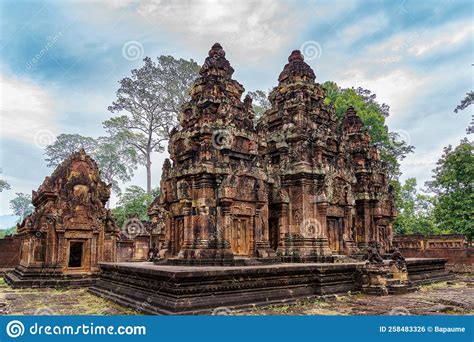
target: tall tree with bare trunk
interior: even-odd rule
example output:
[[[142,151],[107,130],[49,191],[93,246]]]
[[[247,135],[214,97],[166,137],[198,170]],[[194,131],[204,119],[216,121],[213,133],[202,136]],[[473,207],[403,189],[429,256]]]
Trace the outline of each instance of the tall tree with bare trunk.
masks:
[[[171,56],[160,56],[155,63],[149,56],[144,59],[145,65],[139,69],[133,69],[130,76],[119,81],[120,86],[116,94],[117,98],[108,109],[113,113],[120,113],[124,111],[124,115],[114,117],[104,122],[104,126],[112,137],[116,137],[133,147],[141,157],[141,163],[146,166],[147,176],[147,193],[151,194],[152,190],[151,179],[151,156],[153,152],[162,152],[171,131],[177,124],[177,117],[181,104],[187,100],[189,90],[199,71],[199,65],[192,60],[176,59]]]

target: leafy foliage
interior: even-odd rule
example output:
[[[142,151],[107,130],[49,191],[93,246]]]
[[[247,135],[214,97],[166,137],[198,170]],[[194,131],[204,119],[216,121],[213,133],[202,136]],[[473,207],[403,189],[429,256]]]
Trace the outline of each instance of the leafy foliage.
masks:
[[[24,218],[28,215],[33,212],[34,208],[31,202],[32,200],[31,195],[29,195],[22,193],[16,193],[16,197],[10,201],[10,207],[13,212],[13,214],[20,217],[19,222],[23,221]]]
[[[446,231],[464,234],[473,240],[474,236],[474,146],[467,139],[463,139],[458,146],[454,148],[450,145],[444,149],[444,153],[437,163],[437,167],[433,171],[433,180],[426,183],[430,191],[437,195],[437,202],[434,209],[434,216],[436,223]]]
[[[4,237],[8,235],[12,235],[16,234],[17,230],[16,231],[16,226],[14,226],[5,230],[0,230],[0,239],[6,238]]]
[[[436,226],[434,219],[433,213],[435,202],[435,198],[426,194],[419,193],[417,190],[417,183],[415,178],[408,178],[405,182],[396,192],[396,204],[398,212],[394,225],[394,230],[396,234],[412,234],[416,233],[429,234],[435,234],[443,232]]]
[[[466,94],[466,96],[461,102],[454,110],[455,113],[457,113],[464,110],[474,103],[474,91],[471,91]],[[474,115],[472,115],[472,120],[470,124],[467,129],[468,134],[470,134],[474,133]]]
[[[89,155],[95,160],[101,172],[101,176],[104,181],[112,185],[112,188],[119,196],[121,191],[117,181],[125,182],[130,181],[139,159],[139,157],[134,149],[127,145],[117,137],[100,137],[97,139],[76,134],[60,134],[54,142],[46,147],[45,152],[47,156],[48,166],[57,166],[72,153],[77,152],[80,148],[84,148]]]
[[[60,134],[52,144],[46,146],[45,151],[46,158],[45,159],[48,163],[47,167],[55,167],[58,165],[71,154],[78,151],[82,148],[89,154],[92,155],[95,151],[97,147],[97,142],[95,139],[77,134]]]
[[[10,185],[7,181],[0,179],[0,192],[2,192],[4,190],[8,190],[10,189]],[[2,171],[0,168],[0,173],[1,175]]]
[[[253,108],[255,112],[255,122],[256,122],[262,117],[266,110],[270,109],[271,108],[271,104],[268,98],[269,90],[266,92],[261,90],[257,90],[253,92],[248,92],[248,95],[252,98],[253,102],[252,101]]]
[[[118,224],[121,228],[125,222],[130,216],[137,215],[139,219],[144,220],[148,220],[147,211],[148,207],[153,202],[154,196],[159,194],[159,189],[154,189],[153,195],[149,194],[142,188],[138,186],[133,185],[126,188],[120,199],[116,208],[112,209],[112,212]]]
[[[139,157],[133,148],[125,144],[120,140],[113,137],[100,137],[98,140],[98,145],[96,151],[93,156],[94,160],[96,161],[101,172],[101,176],[104,181],[112,185],[112,188],[116,194],[120,195],[121,191],[117,181],[129,182],[133,176]]]
[[[188,61],[183,59],[177,60],[171,56],[160,56],[155,63],[149,56],[144,59],[145,65],[139,69],[133,69],[130,76],[119,81],[120,87],[116,93],[117,98],[108,109],[113,113],[126,112],[126,115],[114,117],[104,122],[104,126],[112,137],[115,137],[123,141],[141,155],[140,162],[146,166],[147,172],[147,193],[151,195],[151,153],[163,151],[165,142],[169,139],[170,132],[177,124],[177,115],[181,106],[189,97],[188,92],[199,71],[199,65],[192,60]]]
[[[389,132],[388,128],[385,124],[385,120],[389,115],[390,106],[383,104],[379,104],[376,100],[376,95],[369,90],[361,88],[340,88],[336,83],[327,81],[322,85],[326,93],[325,104],[332,104],[335,108],[338,119],[341,120],[349,106],[353,106],[362,120],[371,137],[371,141],[379,147],[381,158],[387,165],[390,179],[396,182],[401,174],[399,162],[405,158],[407,154],[413,152],[414,147],[408,144],[395,132]]]
[[[471,91],[467,93],[464,99],[461,102],[454,110],[455,114],[456,113],[465,109],[474,103],[474,91]]]

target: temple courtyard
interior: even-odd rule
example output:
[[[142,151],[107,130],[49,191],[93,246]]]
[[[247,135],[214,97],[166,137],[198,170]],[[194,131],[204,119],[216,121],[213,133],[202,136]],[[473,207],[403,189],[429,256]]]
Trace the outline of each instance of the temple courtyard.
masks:
[[[213,314],[220,315],[474,315],[474,277],[470,274],[457,274],[454,280],[419,286],[417,291],[395,296],[371,296],[358,293],[349,293],[342,295],[331,295],[318,297],[289,304],[239,310],[232,310],[222,307],[215,310]],[[11,289],[0,277],[0,315],[136,315],[140,313],[94,295],[85,288],[54,289],[46,288]]]
[[[16,235],[0,240],[0,268],[6,269],[0,295],[0,310],[7,314],[87,314],[110,315],[143,313],[163,315],[316,314],[431,314],[448,313],[469,314],[473,312],[472,277],[456,276],[448,271],[447,264],[473,265],[464,236],[394,238],[393,223],[396,217],[395,190],[391,184],[387,165],[356,108],[350,105],[340,114],[329,103],[325,92],[300,50],[292,51],[278,78],[278,84],[269,94],[270,108],[256,121],[252,100],[240,83],[232,78],[234,71],[221,44],[215,43],[210,50],[177,117],[179,123],[169,132],[168,157],[163,164],[159,191],[140,218],[135,211],[121,225],[108,207],[112,185],[105,182],[98,163],[83,147],[68,155],[32,194],[32,212],[16,225]]]

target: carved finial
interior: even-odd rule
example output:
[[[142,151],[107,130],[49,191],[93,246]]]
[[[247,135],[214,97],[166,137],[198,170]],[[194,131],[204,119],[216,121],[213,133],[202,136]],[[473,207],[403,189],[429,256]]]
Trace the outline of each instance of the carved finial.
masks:
[[[347,110],[341,123],[341,128],[345,131],[349,133],[357,132],[361,130],[363,127],[363,123],[361,119],[357,114],[356,110],[353,106],[349,106]]]
[[[244,105],[247,107],[251,107],[252,105],[253,100],[251,96],[248,94],[247,94],[244,99]]]
[[[218,58],[225,57],[225,52],[220,44],[221,43],[215,43],[211,48],[211,49],[208,54],[210,58],[211,57],[214,58]]]
[[[283,70],[280,74],[278,80],[279,82],[283,82],[295,78],[301,79],[305,79],[312,81],[316,79],[314,72],[310,66],[304,61],[304,57],[300,50],[293,50],[288,58],[288,62],[285,66]]]
[[[289,57],[288,56],[288,60],[289,62],[298,61],[304,61],[304,57],[301,53],[300,50],[293,50]]]
[[[219,43],[215,43],[209,51],[208,56],[205,61],[200,71],[200,75],[212,75],[223,76],[229,78],[231,77],[234,71],[229,62],[225,57],[225,51]]]
[[[349,106],[346,112],[346,115],[349,116],[353,116],[357,115],[355,110],[353,106]]]

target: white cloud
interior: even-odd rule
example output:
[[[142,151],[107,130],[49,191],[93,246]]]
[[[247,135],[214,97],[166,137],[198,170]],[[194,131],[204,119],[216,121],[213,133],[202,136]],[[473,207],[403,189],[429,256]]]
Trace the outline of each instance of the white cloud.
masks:
[[[181,1],[170,2],[149,0],[129,6],[132,18],[144,24],[149,24],[150,31],[166,37],[191,51],[197,49],[202,52],[203,47],[209,47],[215,42],[220,42],[226,51],[232,52],[232,61],[238,61],[243,63],[263,61],[274,53],[279,53],[281,48],[296,41],[296,37],[302,32],[309,14],[303,9],[289,3],[270,0],[254,1],[217,0]]]
[[[4,137],[42,146],[52,140],[57,131],[56,116],[54,101],[51,94],[40,86],[32,81],[13,77],[2,74],[0,79],[1,87],[0,98],[1,136]]]
[[[470,21],[460,20],[451,22],[435,27],[430,26],[422,27],[417,27],[416,30],[406,31],[399,32],[382,41],[382,42],[368,47],[367,54],[372,56],[372,60],[376,63],[390,60],[394,62],[398,62],[404,59],[418,58],[423,57],[429,54],[448,52],[462,44],[469,44],[473,34],[474,28]]]
[[[343,39],[346,44],[350,44],[360,39],[364,38],[368,38],[372,35],[385,29],[389,23],[387,16],[383,13],[379,13],[366,17],[349,26],[346,26],[343,30],[339,32],[339,36]]]
[[[455,22],[444,25],[433,30],[425,31],[417,37],[408,49],[408,52],[418,57],[419,56],[429,54],[438,53],[442,51],[448,51],[457,45],[472,39],[474,28],[471,23],[465,22]]]
[[[379,77],[368,77],[367,73],[364,69],[356,68],[345,72],[338,76],[339,84],[344,87],[359,86],[370,90],[376,94],[378,101],[389,104],[391,108],[391,113],[395,116],[404,112],[411,104],[416,96],[418,96],[420,89],[430,82],[431,78],[429,75],[423,76],[407,69],[399,69],[392,71],[388,71],[379,75]]]

